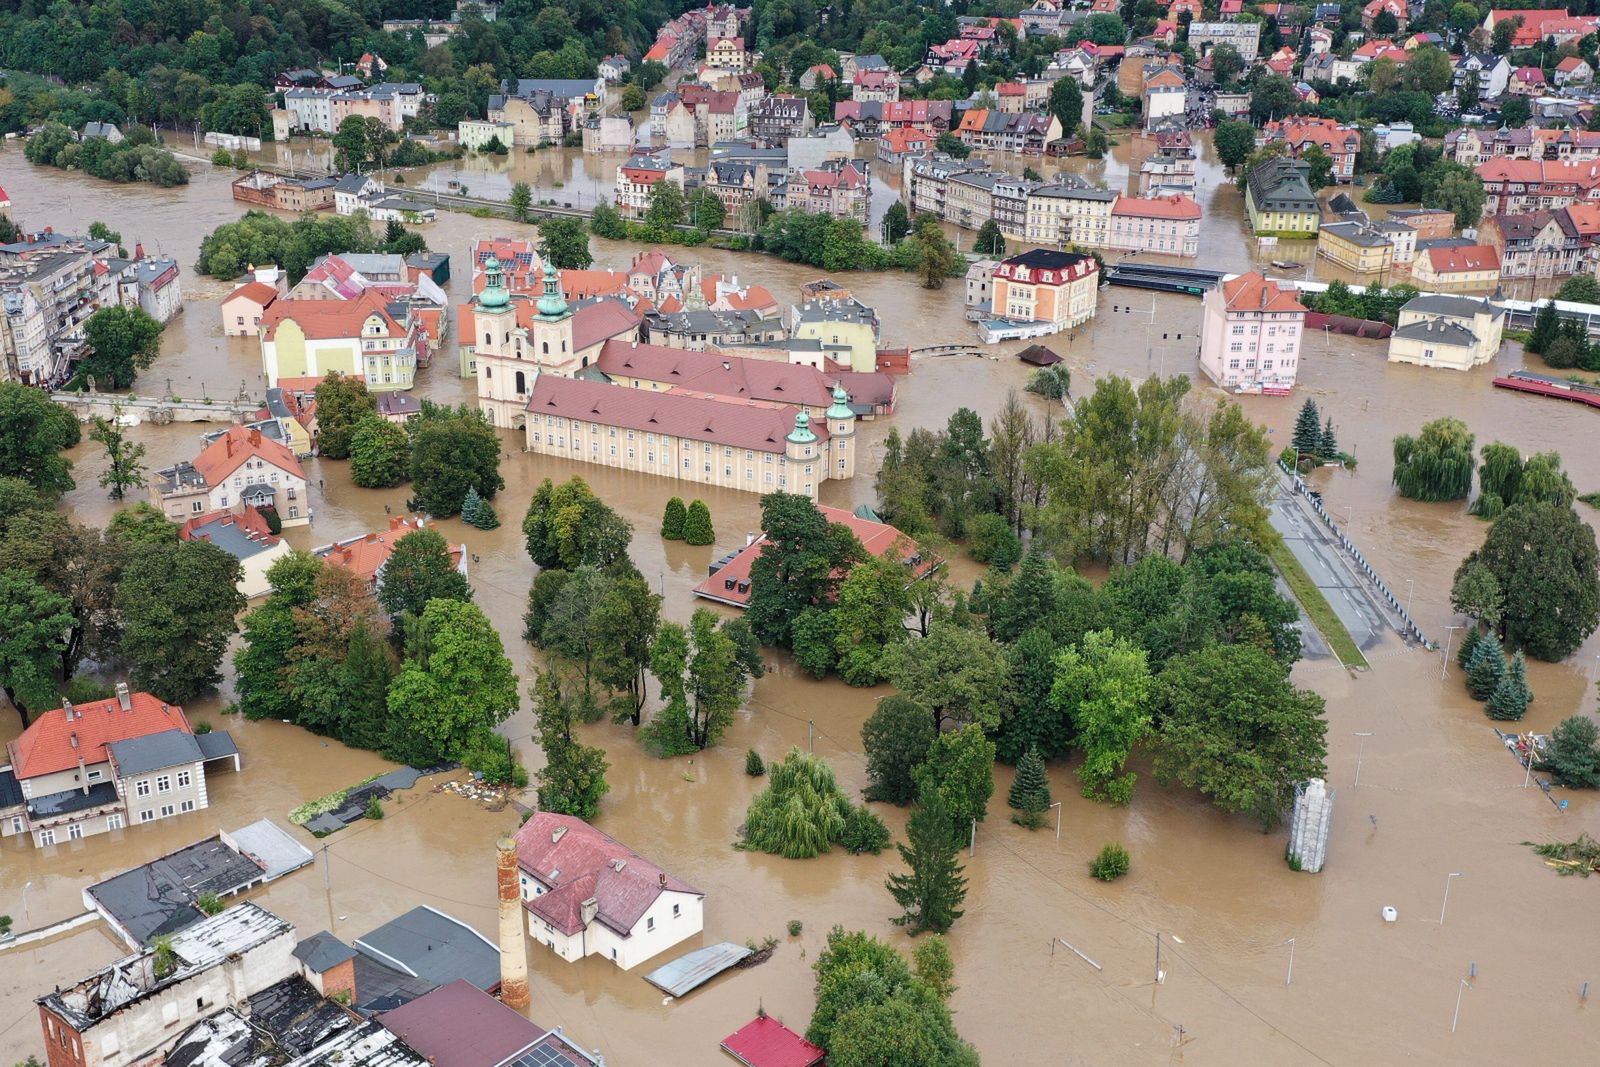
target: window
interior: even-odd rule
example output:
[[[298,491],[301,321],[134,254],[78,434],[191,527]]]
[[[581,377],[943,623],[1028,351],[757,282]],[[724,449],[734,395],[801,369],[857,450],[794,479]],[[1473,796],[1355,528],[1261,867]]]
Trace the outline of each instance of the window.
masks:
[[[92,782],[99,781],[103,776],[103,772],[98,770],[92,770],[87,772],[87,781]]]
[[[123,816],[119,813],[112,813],[107,816],[107,821],[106,826],[107,830],[120,830],[123,826]]]
[[[155,780],[156,790],[159,794],[171,791],[171,777],[168,775],[160,775]]]
[[[24,829],[22,816],[14,816],[11,820],[11,832],[14,834],[20,834]]]
[[[39,842],[41,846],[48,846],[53,845],[57,842],[54,829],[47,829],[39,831]]]
[[[299,518],[299,510],[297,506],[291,506],[289,509],[289,518]]]
[[[139,797],[148,797],[151,793],[151,784],[149,780],[141,780],[136,783],[136,795]]]
[[[680,912],[681,910],[680,905],[675,903],[672,907],[672,913],[675,918],[680,916]]]
[[[196,809],[195,808],[196,804],[194,800],[186,800],[181,802],[180,807],[180,811],[185,812],[190,812]]]
[[[653,917],[648,917],[646,921],[646,928],[647,932],[653,931],[655,927],[655,921]]]
[[[194,501],[191,505],[191,511],[197,514],[204,511],[204,505],[203,501]]]
[[[68,826],[68,840],[81,840],[83,836],[83,829],[82,824],[74,822]]]
[[[192,771],[179,771],[176,776],[176,783],[179,788],[186,788],[192,785]]]
[[[161,817],[169,817],[175,814],[175,805],[167,804],[161,807],[160,811]]]

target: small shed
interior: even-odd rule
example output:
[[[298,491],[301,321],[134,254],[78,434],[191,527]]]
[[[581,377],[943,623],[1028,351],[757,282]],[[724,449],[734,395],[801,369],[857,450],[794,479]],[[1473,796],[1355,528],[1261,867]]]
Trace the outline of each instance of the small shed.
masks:
[[[1034,344],[1019,352],[1019,359],[1026,364],[1038,367],[1047,367],[1062,362],[1062,357],[1044,345]]]
[[[776,1020],[763,1013],[721,1042],[721,1049],[747,1067],[817,1067],[824,1062],[826,1054],[824,1050],[788,1028]]]

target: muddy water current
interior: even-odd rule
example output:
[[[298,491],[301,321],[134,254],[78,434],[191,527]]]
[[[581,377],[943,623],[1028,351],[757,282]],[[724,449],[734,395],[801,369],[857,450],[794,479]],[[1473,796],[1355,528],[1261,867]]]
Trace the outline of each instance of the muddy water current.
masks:
[[[1005,820],[1006,768],[967,869],[972,891],[951,939],[957,963],[956,1023],[992,1064],[1019,1057],[1064,1064],[1508,1063],[1528,1055],[1573,1059],[1593,1049],[1596,1021],[1577,989],[1600,974],[1595,881],[1555,876],[1518,842],[1600,832],[1600,805],[1577,794],[1565,814],[1524,779],[1451,669],[1441,681],[1440,658],[1392,641],[1355,677],[1323,660],[1300,665],[1297,680],[1328,698],[1330,782],[1338,791],[1327,870],[1315,877],[1287,870],[1282,832],[1265,834],[1143,774],[1130,807],[1106,808],[1077,797],[1069,763],[1050,768],[1062,826],[1030,834]],[[531,1017],[603,1052],[612,1065],[723,1063],[715,1044],[762,1007],[802,1029],[812,1006],[810,966],[830,925],[869,929],[908,949],[881,881],[899,859],[831,855],[805,862],[737,852],[730,846],[757,782],[742,774],[747,747],[773,758],[811,738],[851,791],[865,784],[858,728],[882,692],[811,680],[777,657],[721,746],[690,759],[653,760],[618,726],[585,728],[613,764],[599,825],[707,892],[706,931],[679,947],[779,936],[774,959],[670,1003],[638,977],[597,958],[569,965],[533,948]],[[1464,418],[1480,438],[1561,451],[1581,493],[1600,488],[1594,412],[1491,389],[1489,368],[1463,375],[1387,365],[1380,343],[1312,337],[1296,399],[1243,398],[1247,411],[1285,440],[1301,396],[1315,396],[1361,463],[1355,472],[1319,476],[1327,503],[1396,591],[1415,583],[1413,613],[1429,635],[1444,636],[1451,572],[1485,530],[1458,505],[1417,505],[1392,494],[1390,438],[1446,412]],[[492,812],[425,782],[391,802],[388,815],[318,842],[296,830],[327,871],[308,868],[254,894],[307,933],[327,927],[348,940],[419,902],[447,910],[494,936],[492,840],[517,823],[514,811]],[[227,720],[225,692],[189,712],[235,733],[245,769],[212,776],[208,812],[37,851],[9,838],[0,852],[0,906],[23,930],[78,913],[82,886],[215,832],[271,816],[387,768],[384,761],[279,723]],[[0,156],[0,179],[26,226],[79,230],[95,218],[182,261],[188,302],[141,387],[200,397],[261,390],[255,342],[222,339],[215,301],[229,286],[191,273],[202,235],[239,214],[222,173],[200,165],[186,189],[122,187],[31,166],[13,149]],[[756,497],[710,491],[718,544],[703,549],[663,543],[654,533],[673,484],[585,465],[529,460],[508,435],[498,531],[442,524],[473,553],[472,583],[526,682],[536,664],[518,634],[530,572],[517,522],[538,480],[580,474],[635,524],[634,560],[666,594],[666,615],[685,619],[706,566],[757,528]],[[1105,374],[1193,373],[1200,305],[1194,299],[1108,289],[1092,326],[1051,343],[1069,359],[1079,395]],[[1026,378],[1008,343],[974,357],[919,358],[894,417],[862,428],[873,456],[889,427],[940,426],[958,404],[989,414]],[[106,934],[93,928],[0,954],[0,1063],[42,1047],[32,998],[121,954]],[[879,311],[887,345],[970,342],[958,284],[929,293],[898,274],[841,278]],[[383,527],[407,493],[351,488],[344,463],[310,461],[315,521],[288,536],[305,547]],[[1533,666],[1530,725],[1541,730],[1578,710],[1593,713],[1597,639],[1566,664]],[[1253,261],[1234,192],[1212,161],[1202,166],[1206,265],[1241,270]],[[793,300],[814,271],[755,256],[692,249],[683,255]],[[455,256],[452,296],[467,291],[465,252],[472,236],[533,229],[444,213],[427,238]],[[68,507],[83,522],[103,524],[113,508],[95,484],[102,462],[94,446],[81,446]],[[152,469],[193,455],[201,426],[137,427]],[[472,398],[447,345],[416,391],[446,402]],[[1086,861],[1112,839],[1131,848],[1132,873],[1108,886],[1087,877]],[[1114,186],[1129,178],[1128,144],[1103,163],[1074,162]],[[870,478],[826,487],[825,501],[847,507],[872,498]],[[526,705],[503,729],[538,764]],[[625,266],[635,247],[596,241],[597,266]],[[1458,980],[1479,965],[1452,1035]],[[1520,367],[1521,353],[1509,344],[1494,369]],[[1438,914],[1449,873],[1457,871],[1444,924]],[[1358,787],[1356,731],[1368,732]],[[19,732],[10,714],[0,717],[0,741]],[[1097,971],[1056,942],[1067,941],[1104,968]],[[788,919],[805,923],[799,938],[783,936]],[[1397,924],[1379,920],[1383,905],[1399,908]],[[1157,933],[1165,982],[1154,983]],[[882,812],[900,836],[904,812]]]

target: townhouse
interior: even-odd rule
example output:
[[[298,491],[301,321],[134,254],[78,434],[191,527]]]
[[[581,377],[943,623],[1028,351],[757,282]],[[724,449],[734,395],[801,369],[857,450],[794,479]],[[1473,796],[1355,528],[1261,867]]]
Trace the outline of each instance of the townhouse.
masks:
[[[1317,147],[1333,161],[1331,176],[1336,182],[1347,183],[1353,180],[1360,147],[1360,131],[1350,126],[1344,126],[1330,119],[1317,119],[1297,116],[1265,124],[1263,133],[1266,143],[1284,143],[1293,157],[1300,158],[1310,147]]]
[[[185,461],[154,472],[150,487],[152,503],[169,518],[180,524],[195,516],[219,513],[239,514],[252,507],[261,512],[274,511],[284,527],[304,525],[312,518],[306,477],[298,460],[288,446],[265,436],[259,428],[234,426],[212,438],[193,461]]]
[[[1177,195],[1147,198],[1118,195],[1112,204],[1106,247],[1118,251],[1131,251],[1190,257],[1197,256],[1201,213],[1200,205],[1191,198]]]
[[[1486,195],[1484,211],[1486,215],[1522,213],[1564,207],[1574,203],[1600,199],[1600,160],[1572,162],[1497,157],[1480,164],[1474,169],[1483,182]]]

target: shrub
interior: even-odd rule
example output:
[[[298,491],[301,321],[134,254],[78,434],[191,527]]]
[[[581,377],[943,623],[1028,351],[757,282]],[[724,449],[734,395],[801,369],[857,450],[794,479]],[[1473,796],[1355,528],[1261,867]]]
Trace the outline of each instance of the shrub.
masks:
[[[380,799],[377,795],[373,795],[369,800],[364,811],[365,818],[376,820],[382,820],[384,817],[384,811],[382,807]]]
[[[832,843],[840,842],[853,807],[839,788],[831,768],[819,757],[793,748],[781,763],[771,765],[768,787],[753,799],[746,815],[742,847],[792,858],[809,858],[828,851]]]
[[[765,775],[766,769],[763,759],[757,751],[752,748],[748,750],[745,765],[745,773],[752,777],[760,777]]]
[[[708,507],[702,500],[696,499],[688,505],[683,528],[683,539],[688,545],[701,546],[713,544],[715,537],[711,518]]]
[[[221,897],[214,892],[208,892],[198,895],[194,906],[206,916],[213,916],[223,910],[225,906]]]
[[[686,508],[683,500],[679,497],[674,496],[669,499],[665,507],[661,530],[662,539],[673,540],[682,540],[684,536],[684,527],[686,516]]]
[[[787,929],[790,936],[799,936],[803,928],[802,921],[795,919],[788,920]]]
[[[1120,844],[1108,843],[1090,864],[1090,871],[1093,877],[1103,881],[1113,881],[1127,873],[1130,865],[1130,857],[1128,851]]]
[[[876,855],[890,844],[891,834],[883,820],[863,805],[852,809],[846,820],[843,834],[841,838],[841,845],[852,854],[870,853]]]
[[[196,735],[202,735],[209,734],[213,729],[213,725],[206,721],[200,721],[195,724],[193,729]]]

